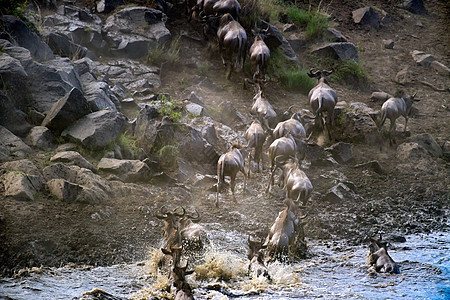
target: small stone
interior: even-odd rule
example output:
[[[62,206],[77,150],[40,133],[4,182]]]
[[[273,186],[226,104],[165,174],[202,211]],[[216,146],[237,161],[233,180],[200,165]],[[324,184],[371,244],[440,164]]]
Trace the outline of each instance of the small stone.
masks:
[[[394,41],[391,39],[387,39],[389,40],[383,40],[383,42],[384,48],[389,49],[393,49],[394,47]]]

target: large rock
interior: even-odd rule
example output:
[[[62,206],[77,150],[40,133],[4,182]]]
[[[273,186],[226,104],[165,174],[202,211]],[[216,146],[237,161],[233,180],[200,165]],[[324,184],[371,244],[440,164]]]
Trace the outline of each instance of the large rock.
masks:
[[[58,55],[63,57],[67,57],[71,59],[81,58],[86,56],[88,50],[87,48],[77,44],[72,41],[65,35],[58,33],[50,32],[47,37],[47,43],[54,53]]]
[[[36,195],[41,188],[42,190],[42,182],[41,184],[36,176],[23,174],[24,173],[17,172],[11,171],[13,172],[8,172],[1,177],[1,180],[3,184],[5,191],[4,195],[7,197],[11,197],[18,200],[35,200]]]
[[[141,161],[137,160],[122,160],[110,158],[102,158],[98,164],[98,170],[117,175],[122,181],[127,182],[148,182],[151,177],[151,171],[148,165]]]
[[[32,149],[27,145],[19,138],[3,126],[0,126],[0,161],[7,161],[16,158],[21,158],[31,153]]]
[[[42,61],[48,60],[54,58],[52,51],[46,43],[44,43],[39,35],[35,33],[37,30],[34,32],[21,20],[14,16],[8,15],[4,15],[0,17],[0,22],[1,26],[8,34],[10,38],[10,42],[15,43],[19,46],[23,47],[29,50],[33,58],[37,60]]]
[[[106,38],[111,48],[111,52],[116,56],[134,59],[140,58],[146,56],[150,47],[163,43],[171,39],[170,31],[164,26],[167,19],[165,14],[158,10],[145,7],[131,7],[123,9],[107,18],[103,30],[106,34]]]
[[[436,157],[440,157],[444,154],[441,147],[430,134],[426,133],[425,133],[423,134],[416,135],[408,139],[408,141],[410,141],[414,142],[418,144],[429,152],[432,156]]]
[[[330,148],[326,149],[326,150],[330,152],[335,160],[340,163],[343,164],[347,163],[353,159],[353,154],[352,145],[348,143],[340,142],[331,146]]]
[[[70,182],[63,179],[52,179],[47,182],[48,190],[49,188],[50,193],[56,197],[56,198],[65,202],[73,202],[77,199],[78,195],[83,188],[79,185]]]
[[[74,165],[91,170],[91,171],[96,172],[97,170],[95,166],[93,165],[87,160],[79,153],[75,151],[63,151],[57,153],[53,156],[50,159],[51,162],[59,162],[64,163],[70,165]]]
[[[431,54],[427,54],[424,52],[417,50],[415,50],[411,52],[411,54],[413,58],[416,63],[422,66],[429,66],[435,59]]]
[[[68,166],[61,163],[58,163],[45,167],[42,172],[45,179],[48,182],[54,179],[62,179],[73,184],[81,186],[83,188],[78,193],[74,201],[94,204],[99,203],[107,199],[111,196],[112,184],[100,176],[87,169],[76,166]]]
[[[353,19],[356,24],[365,25],[367,25],[373,28],[378,29],[380,28],[380,22],[378,14],[372,7],[365,7],[353,11],[352,13]]]
[[[24,136],[28,133],[32,126],[28,123],[26,114],[21,110],[17,109],[13,101],[8,97],[0,90],[0,125],[3,126],[13,133],[19,136]]]
[[[122,132],[122,128],[127,122],[126,117],[122,114],[114,111],[102,110],[87,115],[77,121],[62,132],[61,136],[75,141],[87,148],[96,150],[101,149],[109,145],[110,143],[115,141]]]
[[[115,10],[118,7],[126,4],[124,0],[101,0],[97,2],[96,7],[97,12],[102,13],[108,14]]]
[[[48,128],[43,126],[36,126],[31,129],[31,130],[27,136],[24,141],[29,145],[33,147],[45,150],[50,150],[54,148],[56,143],[56,140],[54,136]]]
[[[91,14],[88,10],[72,6],[63,5],[58,7],[57,14],[49,15],[44,17],[43,28],[44,36],[48,37],[51,33],[58,34],[62,37],[65,37],[77,47],[80,45],[86,47],[100,55],[104,55],[110,53],[106,42],[103,38],[102,29],[102,21],[98,16]]]
[[[399,7],[407,10],[414,14],[425,14],[428,12],[427,11],[422,0],[406,0],[408,1],[404,1]]]
[[[374,122],[368,113],[360,113],[353,111],[347,112],[343,111],[341,116],[338,117],[336,128],[338,132],[341,136],[340,139],[344,141],[352,143],[355,142],[362,142],[367,143],[373,145],[379,145],[382,141],[382,137],[378,131],[376,126]]]
[[[76,88],[72,88],[67,94],[54,103],[51,109],[46,116],[41,125],[49,128],[53,131],[59,134],[66,128],[71,125],[77,120],[91,112],[88,102],[81,91]]]
[[[11,161],[3,163],[0,167],[0,168],[3,174],[9,171],[16,171],[20,173],[41,177],[41,181],[43,181],[42,175],[38,168],[33,164],[33,162],[28,159],[23,159],[19,160]]]
[[[117,110],[116,105],[111,98],[115,97],[109,86],[106,82],[100,81],[90,81],[92,82],[83,83],[84,90],[84,94],[89,104],[92,111],[97,111],[106,109],[115,111]],[[119,101],[116,99],[117,103]]]
[[[299,65],[299,61],[292,46],[289,42],[281,33],[276,27],[264,21],[261,21],[261,28],[267,28],[267,34],[265,34],[264,41],[271,51],[272,51],[281,46],[281,50],[288,59]]]
[[[342,43],[330,43],[315,49],[311,52],[314,54],[322,55],[346,61],[351,60],[358,62],[358,52],[357,48],[354,44],[347,42]]]

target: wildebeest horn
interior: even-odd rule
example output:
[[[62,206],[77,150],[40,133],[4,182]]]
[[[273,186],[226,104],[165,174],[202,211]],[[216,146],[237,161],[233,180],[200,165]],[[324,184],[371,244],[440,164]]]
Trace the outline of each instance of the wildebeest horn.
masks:
[[[289,106],[287,111],[288,113],[292,113],[292,108],[293,110],[294,105],[290,105],[292,106]]]
[[[174,215],[179,217],[183,217],[184,216],[186,212],[184,208],[185,207],[179,206],[181,207],[177,207],[173,212]],[[176,211],[180,208],[182,209],[182,213],[177,213]]]
[[[193,215],[187,215],[188,218],[193,222],[199,222],[201,218],[199,213],[197,209],[194,208],[196,216],[195,214],[195,216]]]
[[[316,72],[312,71],[315,69],[311,68],[307,74],[309,77],[316,77],[318,72],[320,71],[314,71]]]
[[[333,69],[328,71],[327,70],[321,71],[323,72],[325,76],[327,76],[331,75],[334,71]]]
[[[165,205],[163,205],[160,209],[160,214],[156,213],[155,216],[159,219],[164,219],[168,217],[168,213],[167,209]]]

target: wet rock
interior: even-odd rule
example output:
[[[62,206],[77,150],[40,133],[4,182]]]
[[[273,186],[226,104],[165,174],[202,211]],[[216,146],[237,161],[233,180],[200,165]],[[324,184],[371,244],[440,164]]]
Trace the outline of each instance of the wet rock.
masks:
[[[76,88],[72,88],[65,96],[61,98],[56,102],[53,105],[43,121],[41,125],[47,127],[57,134],[61,133],[64,129],[71,125],[77,120],[91,112],[91,110],[87,101],[83,94],[80,90]]]
[[[117,112],[106,110],[102,110],[87,115],[80,119],[64,130],[61,134],[62,137],[71,139],[90,149],[100,149],[105,147],[116,140],[122,132],[122,129],[126,122],[126,117],[122,114]]]
[[[408,141],[410,141],[414,142],[418,144],[429,152],[432,156],[437,157],[441,157],[443,153],[441,148],[439,145],[431,135],[427,133],[422,134],[416,135],[408,139]]]
[[[384,92],[373,92],[371,95],[370,99],[373,101],[380,102],[384,102],[393,96],[388,93]]]
[[[99,170],[105,172],[113,174],[118,176],[122,181],[127,182],[148,182],[151,177],[151,171],[148,165],[141,161],[137,160],[124,160],[109,158],[102,158],[97,166]]]
[[[1,176],[1,180],[5,189],[4,196],[13,198],[17,200],[27,201],[31,201],[35,200],[35,196],[42,187],[42,184],[39,180],[37,176],[23,174],[16,171],[11,171]]]
[[[381,175],[384,175],[388,173],[385,170],[378,161],[374,160],[375,161],[371,161],[364,163],[358,164],[353,167],[358,168],[359,168],[371,170]]]
[[[47,182],[47,185],[50,192],[53,195],[58,199],[63,201],[64,202],[74,202],[82,188],[80,185],[74,184],[63,179],[52,179]]]
[[[55,146],[56,140],[54,136],[50,130],[46,127],[42,126],[36,126],[31,129],[31,130],[27,136],[24,141],[29,145],[39,149],[48,150],[53,149]]]
[[[353,154],[352,145],[348,143],[340,142],[339,142],[326,149],[326,150],[330,152],[335,160],[340,163],[343,164],[347,163],[353,159]]]
[[[52,156],[50,159],[51,162],[59,162],[64,163],[70,165],[74,165],[91,170],[92,171],[96,173],[97,169],[79,153],[75,151],[65,151],[63,152],[59,152]]]
[[[342,60],[346,61],[351,60],[358,62],[358,51],[355,45],[346,41],[345,43],[330,43],[320,47],[313,50],[311,53]]]
[[[378,13],[371,7],[365,7],[353,11],[352,14],[354,22],[357,24],[370,26],[371,28],[378,29],[380,28],[380,22]]]
[[[382,40],[383,45],[385,49],[393,49],[394,47],[394,41],[392,39],[388,39],[386,40]]]
[[[427,11],[422,0],[408,0],[399,5],[400,8],[407,10],[412,13],[415,14],[425,14],[428,12]]]
[[[1,26],[8,34],[12,42],[16,43],[16,44],[29,50],[32,57],[37,60],[41,61],[45,61],[54,58],[52,51],[47,44],[43,42],[41,38],[34,32],[21,20],[14,16],[10,15],[4,15],[0,17],[0,22]],[[35,28],[33,29],[37,32]]]
[[[106,39],[111,48],[111,52],[117,56],[135,59],[143,57],[148,54],[148,49],[156,44],[161,44],[171,39],[171,34],[165,26],[167,19],[165,14],[158,10],[145,7],[130,7],[125,8],[114,14],[108,17],[103,28],[106,33]]]
[[[0,161],[5,161],[13,159],[19,157],[23,157],[32,152],[32,149],[27,145],[18,137],[4,127],[0,125]]]
[[[10,131],[19,136],[25,136],[29,131],[32,127],[27,121],[27,117],[25,113],[21,110],[17,109],[14,102],[1,91],[0,92],[0,125],[5,127]],[[1,73],[0,78],[4,78]]]
[[[447,76],[449,76],[450,74],[450,68],[438,61],[435,60],[430,63],[432,64],[430,64],[433,69],[440,74]]]
[[[431,62],[435,60],[435,59],[431,54],[427,54],[423,52],[418,50],[415,50],[411,52],[411,54],[415,62],[420,65],[425,67],[429,66]]]

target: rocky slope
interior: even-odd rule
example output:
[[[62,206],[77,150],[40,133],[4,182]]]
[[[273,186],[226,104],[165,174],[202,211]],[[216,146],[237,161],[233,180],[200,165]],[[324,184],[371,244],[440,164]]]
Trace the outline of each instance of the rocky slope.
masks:
[[[245,74],[237,73],[228,81],[217,50],[208,54],[197,23],[186,25],[184,17],[147,8],[128,7],[109,14],[94,14],[80,7],[62,6],[41,16],[38,35],[18,20],[9,16],[1,16],[0,63],[1,88],[0,95],[0,159],[1,163],[0,206],[0,259],[3,275],[10,275],[22,268],[44,265],[55,266],[67,263],[103,265],[146,258],[149,248],[158,244],[164,230],[153,214],[164,204],[174,207],[182,205],[188,209],[199,208],[204,224],[219,222],[231,230],[237,230],[263,237],[281,209],[284,192],[276,187],[271,198],[263,193],[269,178],[266,170],[249,178],[248,193],[244,193],[238,176],[237,203],[233,203],[228,193],[220,194],[220,208],[214,207],[214,177],[216,160],[234,142],[244,142],[243,133],[252,120],[249,111],[254,91],[242,88]],[[341,102],[337,110],[339,125],[334,133],[336,145],[321,136],[315,136],[303,165],[314,186],[314,193],[309,206],[305,234],[308,239],[341,240],[351,243],[361,243],[382,230],[393,240],[407,233],[448,230],[450,128],[448,123],[449,63],[448,6],[439,1],[426,2],[427,14],[415,14],[383,1],[369,1],[370,5],[387,13],[379,28],[354,23],[351,12],[368,4],[357,1],[334,2],[324,1],[321,6],[331,17],[333,26],[358,50],[357,54],[368,75],[368,83],[362,86],[346,82],[332,82]],[[421,99],[405,134],[398,133],[396,146],[390,147],[369,116],[369,112],[380,108],[383,101],[371,98],[372,92],[382,91],[392,94],[400,88]],[[322,56],[311,52],[327,43],[329,39],[307,40],[301,28],[284,34],[291,52],[303,68],[320,67]],[[281,112],[292,104],[298,111],[309,108],[306,95],[286,88],[273,78],[266,87],[267,99]],[[179,62],[175,65],[145,63],[147,48],[172,38],[180,41]],[[161,117],[162,109],[173,118],[181,118],[178,123]]]

